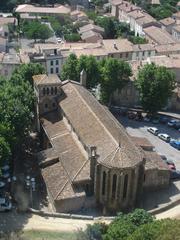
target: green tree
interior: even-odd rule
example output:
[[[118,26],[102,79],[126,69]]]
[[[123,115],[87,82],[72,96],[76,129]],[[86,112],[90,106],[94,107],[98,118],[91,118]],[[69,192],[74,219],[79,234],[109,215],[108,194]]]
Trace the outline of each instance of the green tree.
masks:
[[[110,39],[111,39],[115,38],[117,33],[116,29],[116,25],[114,24],[116,24],[114,18],[107,17],[103,17],[99,16],[101,17],[97,17],[95,21],[96,24],[103,28],[104,28],[105,32],[105,38]]]
[[[87,77],[87,88],[91,88],[95,87],[98,83],[100,79],[100,71],[99,66],[95,57],[90,55],[91,56],[88,56],[82,55],[78,60],[77,68],[78,76],[80,76],[80,72],[84,69],[86,71]]]
[[[0,166],[2,166],[5,162],[9,161],[10,155],[11,157],[11,152],[9,144],[5,139],[4,137],[0,136]]]
[[[139,89],[141,103],[143,107],[144,110],[152,114],[154,114],[159,110],[166,106],[169,97],[171,97],[173,89],[175,88],[175,75],[173,72],[162,66],[157,66],[154,64],[146,64],[139,72],[136,80],[136,84],[138,91]]]
[[[121,60],[116,59],[112,58],[109,58],[102,62],[104,63],[99,65],[101,65],[101,100],[105,103],[111,103],[112,96],[115,90],[117,90],[121,91],[122,88],[128,83],[129,79],[129,78],[132,74],[132,72],[129,64]]]
[[[66,80],[68,79],[76,81],[80,80],[79,79],[79,78],[77,70],[77,66],[78,62],[77,58],[75,54],[70,54],[62,68],[61,75],[62,80]]]
[[[37,39],[43,40],[44,41],[49,38],[53,35],[52,32],[48,26],[44,24],[42,24],[38,21],[32,21],[32,22],[27,24],[24,28],[24,31],[29,39],[34,39],[35,43]]]

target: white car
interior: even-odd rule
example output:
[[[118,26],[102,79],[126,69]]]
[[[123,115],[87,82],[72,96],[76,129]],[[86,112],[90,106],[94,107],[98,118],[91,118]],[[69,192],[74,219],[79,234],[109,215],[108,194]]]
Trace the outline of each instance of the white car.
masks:
[[[160,133],[159,135],[158,133],[158,137],[164,141],[166,142],[170,142],[171,139],[169,135],[167,134]]]
[[[10,200],[9,199],[1,198],[0,199],[0,212],[8,211],[12,209],[12,204]]]
[[[5,182],[0,181],[0,188],[3,188],[5,186]]]
[[[148,129],[147,127],[147,131],[155,135],[158,135],[159,130],[157,128],[153,127],[149,127]]]

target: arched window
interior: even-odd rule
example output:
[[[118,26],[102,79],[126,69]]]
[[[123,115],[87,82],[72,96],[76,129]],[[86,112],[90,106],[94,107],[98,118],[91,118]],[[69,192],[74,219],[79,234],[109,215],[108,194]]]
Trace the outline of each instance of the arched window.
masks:
[[[115,174],[113,175],[112,188],[112,199],[115,199],[116,193],[117,177],[117,175]]]
[[[124,178],[124,182],[123,195],[123,199],[125,199],[127,194],[128,180],[128,174],[126,174]]]
[[[53,95],[54,91],[53,87],[51,87],[51,95]]]
[[[55,94],[57,94],[57,87],[55,87]]]
[[[46,91],[44,87],[43,89],[43,95],[47,94],[46,93]]]
[[[103,174],[102,187],[102,195],[105,195],[106,191],[106,173],[104,170]]]
[[[47,95],[49,95],[49,88],[47,88]]]

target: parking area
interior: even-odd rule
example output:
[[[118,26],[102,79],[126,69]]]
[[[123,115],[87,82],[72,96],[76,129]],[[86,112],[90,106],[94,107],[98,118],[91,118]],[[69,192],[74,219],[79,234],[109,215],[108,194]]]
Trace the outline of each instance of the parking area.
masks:
[[[154,124],[150,122],[138,121],[132,120],[125,116],[115,116],[126,129],[128,133],[132,136],[141,137],[147,138],[155,148],[155,149],[159,154],[164,155],[169,159],[173,160],[176,166],[176,170],[180,170],[180,151],[171,146],[169,143],[167,143],[156,136],[147,131],[148,126],[149,127],[156,127],[159,131],[159,133],[164,133],[168,134],[171,138],[176,139],[180,139],[180,132],[173,128],[168,127],[167,124],[163,124],[159,123],[158,124]]]

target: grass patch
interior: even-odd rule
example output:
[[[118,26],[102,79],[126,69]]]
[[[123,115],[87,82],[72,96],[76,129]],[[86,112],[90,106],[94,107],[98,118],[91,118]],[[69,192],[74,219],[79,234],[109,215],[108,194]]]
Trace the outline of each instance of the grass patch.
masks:
[[[75,240],[76,238],[76,233],[68,232],[62,232],[46,231],[29,230],[28,231],[24,231],[22,235],[23,240]]]

